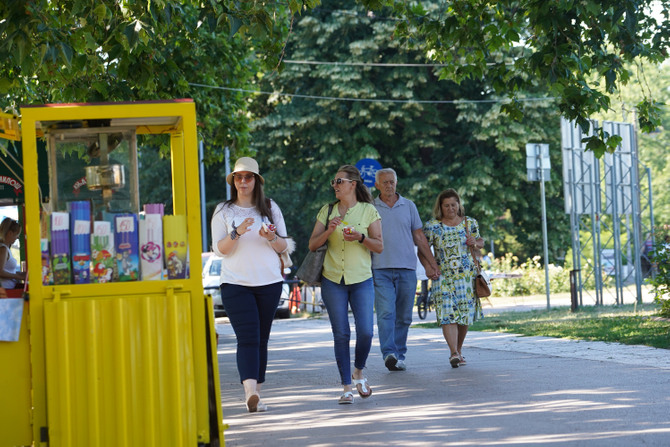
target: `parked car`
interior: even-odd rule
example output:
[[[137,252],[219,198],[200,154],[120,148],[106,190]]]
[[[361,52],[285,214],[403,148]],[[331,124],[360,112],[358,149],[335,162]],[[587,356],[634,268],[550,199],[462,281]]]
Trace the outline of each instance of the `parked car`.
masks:
[[[288,284],[284,282],[283,284],[282,291],[280,299],[275,315],[276,318],[289,318],[290,316],[289,300],[290,294],[290,288]]]
[[[221,272],[222,258],[211,252],[203,253],[203,264],[202,277],[204,292],[211,295],[213,299],[215,317],[225,316],[225,310],[221,298],[219,283]],[[290,314],[289,303],[290,289],[288,284],[284,283],[280,300],[276,313],[276,317],[283,318],[289,318]]]
[[[225,311],[222,303],[219,285],[219,282],[221,270],[221,263],[222,259],[211,252],[203,253],[203,258],[202,281],[205,294],[211,295],[213,300],[215,317],[225,316]]]

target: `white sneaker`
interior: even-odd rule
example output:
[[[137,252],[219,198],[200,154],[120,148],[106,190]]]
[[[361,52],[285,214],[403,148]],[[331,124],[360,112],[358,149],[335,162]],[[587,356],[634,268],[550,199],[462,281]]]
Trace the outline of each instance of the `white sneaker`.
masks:
[[[407,368],[404,360],[398,360],[395,366],[398,371],[405,371]]]

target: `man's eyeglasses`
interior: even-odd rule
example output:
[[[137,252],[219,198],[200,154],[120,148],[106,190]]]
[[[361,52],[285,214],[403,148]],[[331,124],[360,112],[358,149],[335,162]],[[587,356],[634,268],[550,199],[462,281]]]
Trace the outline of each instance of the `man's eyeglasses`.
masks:
[[[248,182],[255,178],[255,175],[253,174],[244,174],[246,175],[239,174],[235,173],[237,174],[233,174],[234,179],[240,181],[246,181]]]
[[[338,178],[336,179],[332,179],[330,182],[331,186],[339,185],[342,184],[343,181],[354,182],[354,180],[352,180],[344,178]]]

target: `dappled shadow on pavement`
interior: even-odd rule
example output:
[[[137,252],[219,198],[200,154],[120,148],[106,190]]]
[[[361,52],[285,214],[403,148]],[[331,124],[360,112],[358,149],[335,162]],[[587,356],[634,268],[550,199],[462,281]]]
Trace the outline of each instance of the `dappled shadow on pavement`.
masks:
[[[670,434],[668,385],[670,381],[670,371],[660,368],[645,368],[602,361],[554,356],[549,353],[531,353],[484,348],[481,343],[464,350],[469,366],[453,369],[449,366],[446,346],[438,331],[411,329],[406,372],[389,372],[383,365],[378,345],[373,345],[366,372],[373,390],[373,396],[365,400],[356,396],[354,405],[336,405],[341,389],[332,347],[332,338],[327,320],[291,320],[275,322],[271,342],[267,381],[263,389],[263,400],[271,407],[267,413],[250,414],[246,412],[235,364],[235,343],[230,326],[220,328],[219,354],[224,422],[230,426],[225,433],[226,446],[378,446],[575,445],[667,445]]]

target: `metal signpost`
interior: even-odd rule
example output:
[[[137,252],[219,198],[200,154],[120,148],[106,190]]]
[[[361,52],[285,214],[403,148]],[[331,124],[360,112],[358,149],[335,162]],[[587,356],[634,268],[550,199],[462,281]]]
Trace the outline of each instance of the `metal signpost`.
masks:
[[[574,122],[562,118],[561,123],[565,212],[570,215],[574,272],[578,275],[576,289],[581,307],[583,294],[591,295],[594,305],[603,305],[608,301],[623,305],[625,297],[631,297],[642,303],[642,285],[651,268],[648,245],[653,245],[654,235],[653,201],[650,169],[639,161],[636,131],[634,124],[609,121],[600,122],[591,119],[589,129],[584,130]],[[621,136],[621,142],[613,153],[607,153],[600,159],[596,158],[592,151],[586,151],[585,138],[593,135],[601,127],[607,134]]]
[[[542,209],[542,219],[543,241],[546,291],[547,303],[547,308],[550,309],[550,291],[549,270],[548,249],[547,226],[545,191],[544,182],[550,180],[550,171],[551,169],[548,144],[540,144],[528,143],[526,146],[527,158],[526,158],[528,181],[540,181]]]

